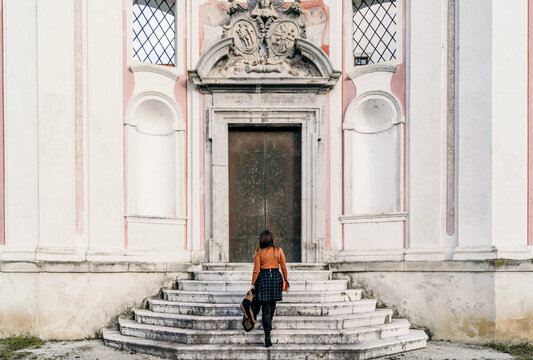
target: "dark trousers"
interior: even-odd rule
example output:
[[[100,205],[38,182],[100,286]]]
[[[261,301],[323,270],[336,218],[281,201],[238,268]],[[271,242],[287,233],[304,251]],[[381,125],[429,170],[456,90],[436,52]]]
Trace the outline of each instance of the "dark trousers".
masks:
[[[261,301],[262,302],[259,302],[262,309],[262,322],[265,334],[267,334],[271,332],[272,328],[272,321],[274,314],[276,306],[276,301],[265,302]]]

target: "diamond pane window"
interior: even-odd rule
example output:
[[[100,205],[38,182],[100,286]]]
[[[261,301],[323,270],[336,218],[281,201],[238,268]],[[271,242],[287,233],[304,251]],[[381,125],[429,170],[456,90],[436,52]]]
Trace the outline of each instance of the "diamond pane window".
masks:
[[[175,62],[175,38],[176,34],[175,17],[175,0],[133,0],[133,55],[134,59],[147,63],[174,66]]]
[[[397,35],[398,31],[397,18],[397,0],[353,0],[353,47],[354,65],[364,65],[370,63],[376,63],[394,60],[397,58]]]

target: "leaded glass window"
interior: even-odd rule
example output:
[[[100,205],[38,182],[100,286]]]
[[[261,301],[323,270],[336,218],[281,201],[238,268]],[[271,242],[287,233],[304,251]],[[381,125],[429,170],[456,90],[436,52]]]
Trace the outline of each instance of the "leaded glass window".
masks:
[[[397,56],[398,17],[397,0],[353,0],[353,47],[354,65],[364,65],[372,63],[377,63],[395,60]]]
[[[175,0],[133,0],[133,58],[140,61],[155,64],[175,66],[175,41],[176,34],[175,11]]]

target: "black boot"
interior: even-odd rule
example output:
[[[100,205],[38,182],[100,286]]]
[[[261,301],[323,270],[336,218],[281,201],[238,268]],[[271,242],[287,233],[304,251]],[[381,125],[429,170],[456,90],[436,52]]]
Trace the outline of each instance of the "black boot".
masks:
[[[269,333],[265,333],[265,347],[267,347],[267,348],[271,346],[272,346],[271,337],[270,338],[270,333],[268,332]]]

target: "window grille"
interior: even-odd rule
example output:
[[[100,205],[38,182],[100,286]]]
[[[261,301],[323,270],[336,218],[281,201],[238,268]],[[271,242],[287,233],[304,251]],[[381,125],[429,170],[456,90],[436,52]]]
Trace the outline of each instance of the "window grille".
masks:
[[[397,34],[398,30],[397,21],[397,0],[353,0],[353,47],[354,65],[364,65],[368,63],[376,63],[395,60],[397,56]]]
[[[133,0],[133,55],[134,59],[144,62],[156,64],[175,66],[175,13],[174,8],[175,4],[175,0]]]

